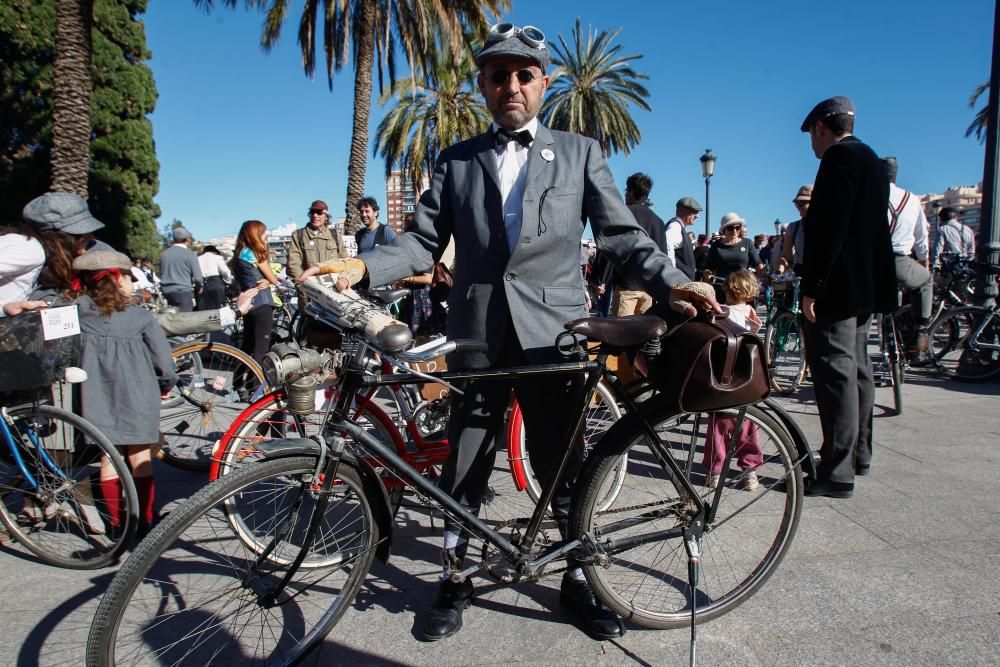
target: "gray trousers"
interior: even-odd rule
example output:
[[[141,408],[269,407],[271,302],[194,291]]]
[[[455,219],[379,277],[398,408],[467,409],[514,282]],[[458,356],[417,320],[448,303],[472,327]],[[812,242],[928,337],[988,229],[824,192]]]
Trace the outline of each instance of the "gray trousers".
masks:
[[[163,293],[164,298],[170,306],[176,307],[181,312],[192,312],[194,309],[194,290],[178,290]]]
[[[907,256],[895,255],[895,264],[897,281],[900,286],[911,290],[911,301],[915,320],[920,324],[929,324],[932,311],[933,299],[933,278],[931,273],[919,262]]]
[[[867,350],[872,315],[862,315],[845,319],[826,322],[819,320],[815,323],[805,322],[804,327],[807,359],[812,371],[823,436],[818,473],[819,480],[846,483],[853,483],[856,465],[870,464],[872,453],[872,437],[874,390],[871,360]]]

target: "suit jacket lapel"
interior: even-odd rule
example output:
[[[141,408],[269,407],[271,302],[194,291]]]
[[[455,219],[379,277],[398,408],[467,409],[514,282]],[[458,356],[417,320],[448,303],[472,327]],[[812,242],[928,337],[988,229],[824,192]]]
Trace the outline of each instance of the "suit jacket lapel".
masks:
[[[476,137],[475,149],[477,158],[481,165],[485,173],[492,182],[499,197],[500,187],[499,176],[496,162],[495,143],[492,133],[488,131]]]
[[[550,161],[540,156],[543,150],[551,151],[551,147],[554,142],[554,137],[548,128],[539,123],[537,127],[535,138],[530,148],[528,161],[526,166],[525,185],[525,195],[534,190],[533,185],[539,178],[545,178],[549,169]]]

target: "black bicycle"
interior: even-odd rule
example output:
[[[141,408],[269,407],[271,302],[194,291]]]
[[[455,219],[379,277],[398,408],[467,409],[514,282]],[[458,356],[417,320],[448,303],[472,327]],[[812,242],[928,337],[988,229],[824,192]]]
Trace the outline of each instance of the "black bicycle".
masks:
[[[577,320],[566,328],[599,344],[597,361],[587,361],[587,350],[567,332],[566,362],[519,368],[422,374],[401,367],[398,373],[380,374],[374,358],[382,350],[402,362],[418,362],[455,349],[481,349],[482,343],[450,341],[404,352],[410,337],[405,325],[382,325],[386,317],[378,306],[331,292],[328,304],[312,299],[310,314],[343,331],[343,348],[336,353],[289,349],[270,355],[266,370],[270,383],[302,388],[308,400],[318,378],[337,372],[339,395],[324,414],[322,438],[260,442],[260,461],[240,467],[212,483],[178,507],[141,543],[113,580],[95,615],[87,647],[87,665],[146,663],[214,664],[218,660],[290,665],[314,649],[351,605],[375,557],[387,559],[392,541],[392,519],[382,478],[393,474],[417,491],[427,505],[464,525],[480,561],[451,575],[456,581],[480,572],[508,584],[531,582],[563,571],[567,557],[579,563],[598,597],[629,621],[651,628],[672,628],[716,618],[749,599],[770,576],[792,544],[802,507],[802,465],[811,466],[811,456],[803,435],[784,411],[769,402],[717,412],[712,421],[731,420],[719,482],[711,489],[699,456],[708,438],[707,415],[680,413],[660,395],[638,405],[606,368],[606,358],[663,334],[667,327],[657,318]],[[556,485],[545,487],[531,514],[502,521],[472,515],[401,459],[394,448],[351,419],[354,397],[370,386],[480,379],[573,373],[585,377],[585,389],[572,432],[567,434],[557,479],[568,463],[594,390],[603,377],[626,408],[624,417],[600,440],[577,481],[567,538],[562,539],[546,516]],[[612,504],[606,506],[607,488],[620,483],[618,469],[627,454],[627,476]],[[753,441],[757,457],[752,468],[737,467],[746,441]],[[705,564],[698,582],[697,561]]]

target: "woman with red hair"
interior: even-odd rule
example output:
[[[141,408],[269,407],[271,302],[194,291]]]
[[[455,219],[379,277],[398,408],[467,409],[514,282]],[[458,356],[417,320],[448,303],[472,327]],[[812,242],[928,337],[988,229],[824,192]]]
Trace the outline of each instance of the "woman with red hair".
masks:
[[[269,285],[277,285],[278,281],[268,263],[268,249],[265,224],[258,220],[250,220],[243,223],[239,232],[231,264],[236,281],[241,291],[257,288],[260,290],[253,299],[251,309],[244,317],[244,337],[241,349],[252,356],[260,364],[269,348],[270,333],[273,327],[274,302]]]

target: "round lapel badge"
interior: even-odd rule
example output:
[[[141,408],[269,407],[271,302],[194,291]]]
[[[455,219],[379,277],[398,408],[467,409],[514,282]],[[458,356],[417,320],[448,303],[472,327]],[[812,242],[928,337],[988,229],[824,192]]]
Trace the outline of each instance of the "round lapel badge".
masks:
[[[554,153],[549,149],[543,149],[540,154],[543,159],[548,162],[553,161],[554,157]]]

